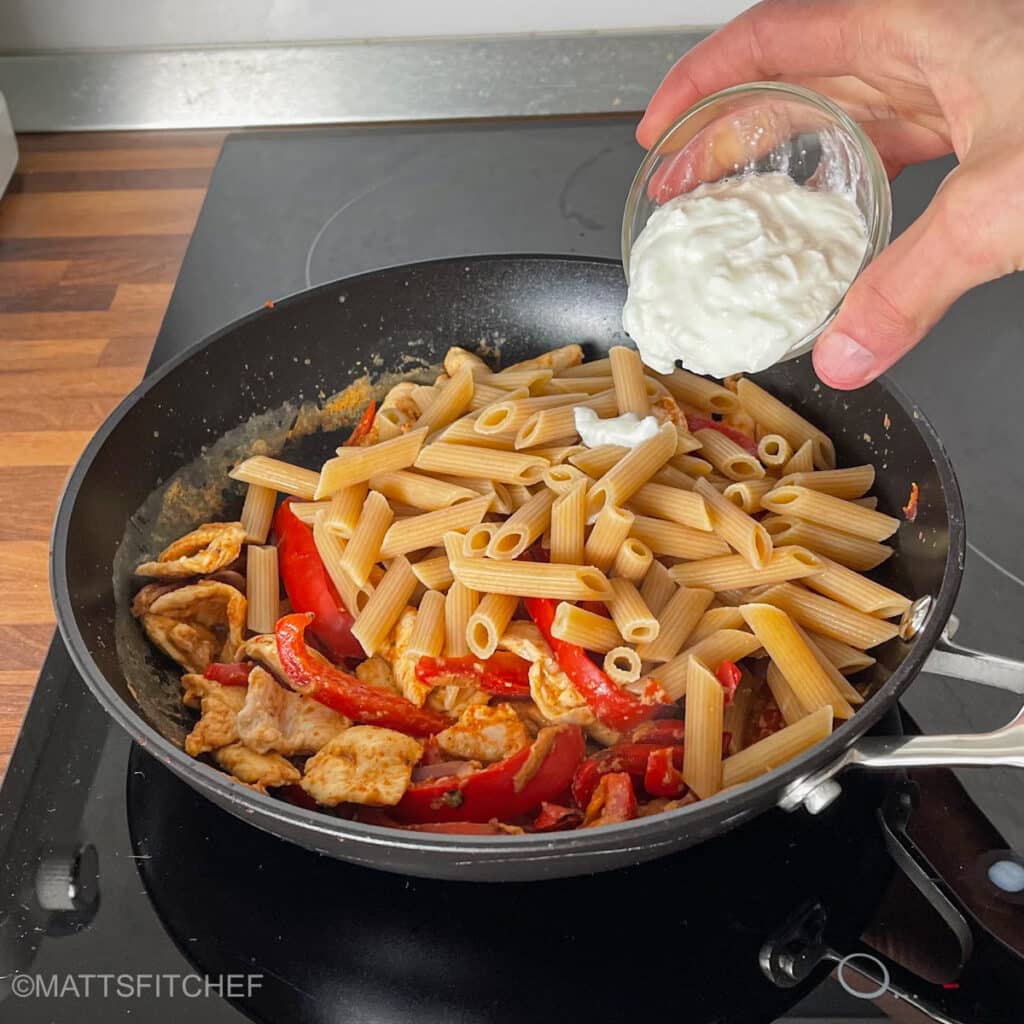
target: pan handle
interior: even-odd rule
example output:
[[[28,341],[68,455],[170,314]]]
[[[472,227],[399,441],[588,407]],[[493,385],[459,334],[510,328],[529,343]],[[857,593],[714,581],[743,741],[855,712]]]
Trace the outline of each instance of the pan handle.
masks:
[[[999,729],[984,733],[862,738],[836,762],[786,786],[778,805],[788,811],[803,806],[812,814],[817,814],[831,803],[842,791],[833,777],[848,767],[889,770],[916,767],[993,766],[1024,768],[1024,711],[1024,707],[1015,718]],[[1024,662],[982,652],[955,643],[950,636],[956,625],[955,618],[946,628],[924,665],[925,672],[971,681],[1024,695]],[[901,622],[901,636],[908,641],[920,630],[932,609],[931,597],[917,600]]]

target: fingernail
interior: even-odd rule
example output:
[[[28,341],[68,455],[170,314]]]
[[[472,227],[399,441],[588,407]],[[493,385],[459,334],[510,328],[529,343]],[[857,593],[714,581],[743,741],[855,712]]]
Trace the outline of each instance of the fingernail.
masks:
[[[819,341],[814,350],[813,358],[815,369],[826,384],[839,388],[847,389],[861,386],[873,378],[876,365],[876,355],[848,335],[840,331],[832,331]]]

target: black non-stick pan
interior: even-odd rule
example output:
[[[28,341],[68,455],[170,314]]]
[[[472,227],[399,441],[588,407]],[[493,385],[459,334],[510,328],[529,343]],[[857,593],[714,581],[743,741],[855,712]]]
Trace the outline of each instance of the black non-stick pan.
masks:
[[[892,386],[879,381],[854,394],[833,392],[818,383],[807,359],[784,363],[758,376],[758,381],[833,436],[841,464],[876,463],[880,509],[898,516],[913,481],[920,487],[920,512],[895,537],[897,553],[880,572],[885,583],[920,600],[905,635],[880,649],[869,679],[874,695],[824,743],[758,780],[677,811],[598,829],[543,835],[469,837],[393,830],[334,818],[257,793],[182,751],[190,721],[179,699],[179,671],[150,648],[128,613],[134,565],[203,520],[238,517],[243,491],[225,475],[231,464],[258,449],[318,466],[348,430],[323,411],[326,400],[366,374],[382,387],[437,364],[452,343],[494,355],[505,365],[568,343],[582,343],[591,359],[624,339],[619,321],[625,292],[621,266],[615,262],[563,257],[500,256],[437,261],[381,270],[318,287],[246,317],[187,350],[144,381],[103,424],[73,472],[59,510],[53,541],[52,583],[59,625],[77,666],[99,701],[133,738],[190,785],[233,814],[287,840],[345,860],[412,875],[487,880],[556,877],[611,869],[664,855],[714,836],[780,803],[801,813],[821,811],[840,794],[834,771],[847,764],[884,766],[919,763],[1022,763],[1014,727],[989,737],[866,737],[936,651],[928,667],[1014,686],[1024,679],[1024,668],[957,651],[942,637],[961,579],[965,540],[962,502],[947,454],[922,413]]]

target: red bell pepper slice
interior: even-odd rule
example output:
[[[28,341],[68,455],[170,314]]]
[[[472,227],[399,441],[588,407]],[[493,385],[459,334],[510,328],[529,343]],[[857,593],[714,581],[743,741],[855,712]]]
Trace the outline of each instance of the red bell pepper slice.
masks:
[[[696,414],[686,414],[687,426],[691,432],[701,429],[712,429],[721,433],[742,447],[749,453],[755,456],[757,455],[757,443],[755,439],[741,431],[716,420]]]
[[[734,662],[726,660],[720,663],[717,668],[715,674],[718,681],[722,686],[725,692],[723,701],[726,705],[730,704],[734,697],[737,688],[742,679],[742,671]]]
[[[542,729],[532,746],[502,761],[465,776],[435,779],[412,784],[392,811],[395,818],[404,823],[467,822],[488,822],[493,819],[512,820],[538,807],[543,801],[557,798],[567,787],[585,751],[584,738],[580,727],[564,725]]]
[[[653,715],[658,705],[667,702],[667,697],[657,684],[653,686],[647,699],[642,699],[616,685],[603,670],[593,662],[582,647],[564,642],[552,636],[551,630],[558,602],[548,598],[527,598],[524,603],[528,613],[540,630],[553,652],[561,670],[566,674],[596,716],[604,723],[615,729],[624,730]]]
[[[592,797],[603,776],[614,773],[625,773],[641,785],[644,781],[650,755],[658,747],[645,743],[620,743],[594,754],[582,762],[574,774],[571,791],[577,806],[587,808]],[[672,746],[675,767],[681,768],[683,761],[683,746]]]
[[[350,631],[355,619],[346,609],[324,566],[313,540],[312,530],[294,515],[290,507],[292,499],[288,498],[278,507],[274,523],[281,579],[293,611],[314,614],[314,621],[309,631],[333,661],[342,661],[348,658],[364,659],[365,653]]]
[[[684,744],[685,734],[685,722],[680,719],[658,719],[641,723],[633,728],[629,733],[627,738],[629,742],[659,746],[675,746]]]
[[[371,401],[350,435],[344,443],[344,446],[357,446],[361,444],[369,434],[372,429],[374,423],[376,410],[376,401]]]
[[[427,684],[435,684],[439,678],[452,678],[463,685],[473,685],[487,693],[508,697],[530,697],[529,674],[530,663],[509,652],[499,651],[487,659],[479,659],[471,656],[439,658],[421,657],[415,666],[415,674],[418,680]]]
[[[630,820],[636,816],[637,802],[630,775],[623,773],[611,773],[602,777],[587,807],[583,827],[592,827]]]
[[[276,629],[277,651],[284,670],[293,689],[300,693],[311,696],[321,703],[358,722],[389,728],[415,736],[425,736],[441,731],[451,723],[446,717],[428,709],[418,707],[403,697],[378,687],[370,685],[314,656],[305,643],[305,633],[313,617],[308,614],[289,614],[278,621]]]
[[[686,791],[687,787],[683,780],[680,768],[675,762],[677,747],[654,748],[649,755],[644,778],[644,788],[650,796],[674,798],[680,796]]]
[[[313,797],[309,794],[298,784],[294,783],[274,790],[275,795],[296,806],[309,810],[323,810]]]
[[[538,814],[534,820],[531,827],[534,832],[548,832],[569,830],[578,826],[583,820],[583,813],[576,809],[552,802],[544,801]]]
[[[366,807],[358,808],[354,820],[369,824],[412,831],[446,834],[477,835],[494,835],[507,834],[507,830],[498,823],[490,821],[481,823],[460,821],[444,822],[430,822],[418,824],[403,824],[391,815],[389,808]]]
[[[226,686],[247,686],[249,675],[253,667],[253,662],[238,662],[234,663],[211,663],[203,673],[205,678],[212,680]]]

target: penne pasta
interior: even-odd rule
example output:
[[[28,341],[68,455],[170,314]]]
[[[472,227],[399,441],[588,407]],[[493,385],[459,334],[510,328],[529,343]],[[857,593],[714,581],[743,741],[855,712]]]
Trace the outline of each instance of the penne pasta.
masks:
[[[516,450],[555,443],[578,438],[575,422],[574,409],[581,406],[593,409],[599,417],[615,416],[617,409],[617,402],[614,389],[591,397],[574,405],[562,405],[555,408],[542,409],[530,415],[519,429],[515,439]]]
[[[582,471],[571,465],[561,464],[549,466],[543,473],[543,482],[548,488],[557,494],[565,494],[577,481],[586,480],[589,484],[589,478]]]
[[[341,560],[341,569],[357,587],[363,587],[369,579],[370,571],[374,564],[381,559],[382,542],[392,523],[394,515],[386,497],[372,490],[367,496],[363,508]]]
[[[730,501],[747,514],[752,515],[762,510],[761,501],[764,495],[773,489],[778,483],[773,479],[768,478],[729,484],[722,492],[726,499]]]
[[[624,641],[614,622],[609,618],[581,608],[567,602],[559,602],[551,629],[552,636],[566,643],[572,644],[597,653],[606,653],[620,646]]]
[[[783,465],[780,472],[781,477],[794,474],[814,471],[814,454],[812,441],[808,440],[798,447],[788,462]]]
[[[848,499],[862,498],[875,484],[875,468],[869,464],[849,468],[804,472],[795,472],[784,476],[778,481],[778,486],[798,486],[825,493],[837,498]]]
[[[652,483],[658,484],[689,492],[694,490],[696,478],[689,476],[668,463],[660,469],[651,479]]]
[[[654,615],[660,614],[678,587],[670,575],[667,567],[656,559],[651,565],[640,588],[640,593],[644,602]]]
[[[482,409],[474,421],[474,429],[477,434],[495,436],[514,440],[520,429],[529,417],[543,409],[573,406],[589,400],[589,396],[581,391],[550,396],[531,397],[512,400],[506,399],[498,401]]]
[[[580,365],[583,361],[583,350],[579,344],[571,344],[552,349],[537,357],[521,361],[507,368],[500,375],[510,374],[519,371],[542,369],[556,374],[563,373],[570,368]]]
[[[487,659],[495,653],[498,645],[519,605],[519,598],[515,596],[494,594],[485,594],[468,620],[466,638],[469,651],[478,658]]]
[[[277,491],[265,486],[249,484],[240,517],[240,521],[245,531],[245,542],[260,545],[265,544],[275,512]]]
[[[701,444],[701,456],[711,463],[716,470],[731,481],[759,479],[765,477],[765,469],[757,458],[719,430],[706,428],[695,430],[694,436]]]
[[[601,359],[587,361],[587,362],[561,368],[556,377],[573,379],[578,377],[597,376],[610,376],[611,372],[610,358],[606,357]]]
[[[711,520],[704,500],[699,494],[658,483],[651,482],[643,485],[630,498],[629,504],[632,509],[642,514],[680,524],[690,528],[707,532],[711,532]]]
[[[902,615],[911,605],[910,599],[850,569],[826,558],[821,558],[825,571],[807,579],[805,585],[816,592],[862,612],[886,619]],[[792,548],[785,548],[781,550],[803,550]]]
[[[669,465],[692,479],[708,476],[713,472],[713,466],[706,460],[694,455],[685,454],[673,456]]]
[[[687,429],[677,424],[676,427],[677,438],[676,457],[689,454],[701,448],[701,442]]]
[[[524,399],[530,396],[530,390],[526,387],[519,387],[509,390],[483,383],[483,379],[477,379],[475,383],[474,392],[470,402],[471,413],[478,412],[496,402]],[[469,437],[478,439],[479,435],[472,429],[473,421],[468,416],[456,422],[460,424],[468,420],[471,431]],[[450,442],[446,432],[445,438],[446,442]]]
[[[893,549],[885,545],[836,531],[824,526],[786,517],[768,516],[761,523],[772,537],[774,545],[778,547],[797,545],[802,546],[847,567],[856,571],[867,571],[878,566],[892,555]]]
[[[642,664],[638,653],[630,647],[624,646],[619,646],[606,653],[603,664],[604,671],[615,684],[622,685],[635,682],[640,678]]]
[[[851,717],[854,712],[848,701],[844,698],[798,632],[794,623],[782,609],[770,605],[753,603],[741,606],[740,610],[751,629],[781,673],[806,712],[810,713],[824,706],[830,706],[835,716],[844,719]]]
[[[809,649],[838,692],[854,707],[861,705],[864,701],[864,697],[839,671],[826,656],[809,632],[794,623],[797,632]]]
[[[439,389],[435,389],[434,399],[420,417],[416,426],[427,429],[432,432],[442,429],[458,419],[469,407],[474,391],[474,379],[470,368],[464,367],[458,371]]]
[[[805,630],[808,639],[811,643],[812,649],[817,648],[843,675],[850,675],[855,674],[875,664],[876,659],[867,653],[835,639]]]
[[[230,478],[290,495],[309,501],[317,497],[318,474],[314,471],[295,466],[282,461],[264,456],[253,456],[236,465],[228,474]]]
[[[528,449],[524,453],[547,459],[552,467],[569,461],[573,456],[587,450],[582,444],[570,444],[547,448],[543,447]]]
[[[343,488],[368,481],[370,477],[378,473],[407,468],[413,464],[428,432],[426,428],[418,428],[391,440],[364,447],[339,447],[336,457],[325,462],[321,471],[314,496],[317,500],[331,496]]]
[[[781,583],[758,592],[757,601],[775,605],[787,613],[793,620],[813,633],[822,634],[860,649],[868,649],[883,643],[898,635],[898,625],[857,611],[821,595],[811,592],[791,583]]]
[[[655,661],[662,662],[670,660],[678,654],[714,597],[711,589],[679,587],[658,614],[659,630],[656,639],[638,646],[637,652],[644,661]]]
[[[727,414],[736,411],[740,408],[740,402],[736,394],[724,387],[708,379],[681,369],[676,369],[669,374],[654,373],[654,377],[662,383],[679,404],[712,413]]]
[[[631,450],[602,476],[589,490],[587,500],[588,518],[595,516],[608,504],[621,506],[666,463],[675,451],[676,435],[672,423],[662,424],[657,435],[643,442]]]
[[[477,592],[468,588],[456,579],[448,590],[445,596],[445,657],[462,658],[470,653],[468,642],[469,621],[478,604],[480,598]]]
[[[878,498],[875,496],[868,496],[851,500],[851,503],[869,509],[877,510],[878,504]]]
[[[613,575],[627,579],[639,584],[647,574],[653,561],[653,553],[647,545],[635,538],[629,536],[621,545],[616,555],[612,569]]]
[[[417,585],[417,580],[407,559],[400,555],[393,559],[383,577],[359,613],[352,628],[352,634],[361,645],[367,656],[372,656],[383,644],[405,609]]]
[[[637,515],[633,521],[632,536],[648,546],[654,554],[686,559],[701,559],[727,554],[729,549],[725,542],[714,534],[658,519]]]
[[[660,624],[658,619],[645,604],[636,586],[630,581],[620,578],[610,579],[611,595],[607,602],[608,608],[616,627],[625,641],[630,644],[645,644],[653,642],[659,637]]]
[[[456,580],[479,592],[505,594],[523,597],[543,597],[571,601],[607,601],[612,596],[608,578],[594,567],[559,563],[534,563],[518,561],[494,561],[489,559],[463,557],[451,561],[452,572]]]
[[[313,539],[319,555],[330,578],[338,592],[345,607],[351,614],[358,615],[366,604],[374,588],[369,582],[361,587],[355,584],[343,569],[341,565],[346,543],[326,527],[326,514],[320,513],[313,522]]]
[[[706,610],[698,621],[687,640],[691,645],[696,644],[710,635],[720,630],[742,630],[746,629],[746,623],[738,607],[724,606],[710,608]]]
[[[766,680],[774,700],[779,709],[786,724],[791,725],[803,718],[810,713],[798,699],[795,692],[781,671],[775,663],[771,661],[766,672]]]
[[[530,392],[534,388],[547,383],[552,379],[554,372],[550,367],[523,367],[513,366],[487,377],[481,377],[481,381],[489,385],[508,390],[525,388]]]
[[[385,534],[379,557],[383,560],[441,544],[449,531],[464,531],[479,523],[487,511],[490,499],[484,496],[468,501],[461,502],[449,508],[421,514],[393,523]]]
[[[588,395],[595,395],[614,387],[614,382],[610,375],[595,375],[591,376],[573,378],[555,377],[542,387],[541,392],[545,394],[553,394],[584,393]]]
[[[900,521],[888,515],[856,505],[826,493],[792,485],[780,485],[762,498],[762,507],[772,512],[821,525],[870,541],[879,542],[888,538],[899,529]]]
[[[781,469],[793,456],[793,448],[789,441],[779,434],[765,433],[760,437],[757,450],[758,457],[765,467]]]
[[[824,707],[793,724],[787,726],[724,760],[722,767],[722,786],[728,788],[752,780],[780,766],[829,736],[832,732],[833,718],[831,708]]]
[[[426,558],[412,565],[413,572],[420,584],[429,590],[444,591],[452,584],[453,578],[448,561],[447,555],[442,555]]]
[[[420,421],[424,413],[434,401],[439,393],[439,388],[434,385],[415,385],[408,395],[415,406],[418,412],[417,420]]]
[[[587,479],[581,479],[566,491],[555,498],[551,508],[550,556],[552,561],[560,563],[582,565],[584,561],[585,541],[586,501]]]
[[[507,484],[507,488],[513,512],[519,509],[531,499],[533,494],[529,487],[522,484]]]
[[[634,523],[635,517],[633,513],[613,505],[606,505],[598,515],[585,544],[584,555],[584,562],[604,571],[611,569],[619,550],[629,535]]]
[[[246,579],[247,629],[258,634],[274,633],[280,610],[280,588],[278,572],[278,550],[274,545],[265,546],[250,544],[246,550]]]
[[[647,392],[644,370],[639,354],[636,350],[622,346],[615,346],[609,349],[609,357],[619,415],[631,413],[642,419],[650,414],[650,404]]]
[[[466,557],[480,557],[484,556],[497,530],[501,524],[496,522],[483,522],[469,528],[466,532],[463,547],[463,552]]]
[[[368,494],[368,485],[364,482],[340,489],[331,499],[326,512],[325,525],[341,537],[350,538],[355,529]]]
[[[722,744],[724,709],[724,690],[708,667],[694,658],[689,658],[687,668],[686,735],[682,773],[683,779],[689,788],[702,800],[712,796],[722,788]]]
[[[825,573],[826,564],[820,557],[801,547],[787,547],[772,552],[763,568],[752,568],[743,556],[730,554],[712,558],[678,564],[669,570],[676,583],[686,586],[705,587],[712,591],[725,591],[766,585]]]
[[[292,502],[289,507],[294,516],[307,525],[312,525],[319,512],[328,513],[331,503],[329,500],[320,502]]]
[[[534,495],[529,495],[528,500],[495,530],[486,552],[488,557],[496,559],[516,559],[547,529],[551,519],[551,511],[555,493],[545,488]]]
[[[434,478],[447,483],[453,483],[467,488],[482,496],[488,496],[491,500],[490,512],[503,515],[508,514],[512,511],[511,501],[506,486],[489,479],[475,478],[463,478],[438,474],[430,474]]]
[[[599,478],[620,461],[631,450],[623,446],[611,445],[602,445],[590,449],[586,449],[570,458],[570,463],[593,479]]]
[[[476,448],[470,445],[439,443],[433,443],[422,448],[414,463],[417,469],[428,472],[446,474],[457,477],[489,479],[496,482],[531,485],[540,481],[548,463],[544,459],[520,453]]]
[[[451,346],[447,351],[443,362],[444,372],[450,376],[454,376],[460,369],[467,368],[473,374],[474,378],[488,376],[492,373],[486,362],[476,354],[458,346]]]
[[[386,473],[375,474],[369,478],[369,487],[393,501],[424,511],[433,511],[446,508],[459,502],[478,498],[477,492],[469,488],[411,471],[399,470]]]
[[[442,654],[445,638],[445,596],[436,590],[428,590],[421,598],[406,649],[409,655],[416,658],[426,657],[437,658]]]
[[[737,381],[737,396],[744,409],[750,414],[763,431],[778,434],[786,438],[795,450],[807,441],[811,442],[812,459],[815,467],[821,469],[834,469],[836,464],[834,445],[827,435],[802,417],[794,410],[761,388],[749,378],[743,377]]]
[[[746,559],[751,566],[762,569],[767,563],[773,551],[772,539],[763,526],[736,506],[704,479],[699,479],[694,490],[705,499],[715,534]]]

